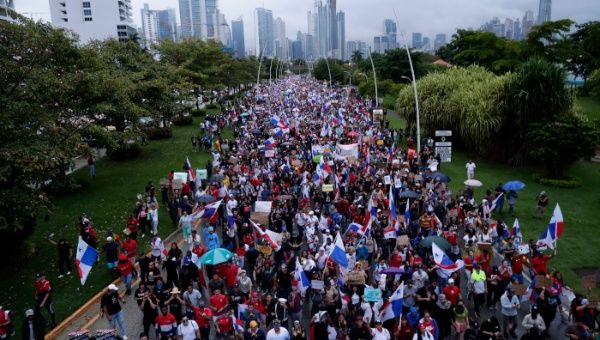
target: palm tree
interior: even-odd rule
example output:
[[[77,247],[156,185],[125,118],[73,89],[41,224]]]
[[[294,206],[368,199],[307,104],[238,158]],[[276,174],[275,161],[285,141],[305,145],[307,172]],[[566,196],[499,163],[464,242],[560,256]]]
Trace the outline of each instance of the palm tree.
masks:
[[[360,64],[362,62],[363,56],[362,58],[362,54],[359,50],[355,50],[357,51],[354,51],[351,57],[352,62],[356,65]]]

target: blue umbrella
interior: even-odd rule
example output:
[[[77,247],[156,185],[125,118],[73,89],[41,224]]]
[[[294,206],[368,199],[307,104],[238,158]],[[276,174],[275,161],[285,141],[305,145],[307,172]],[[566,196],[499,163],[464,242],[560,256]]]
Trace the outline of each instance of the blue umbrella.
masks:
[[[451,180],[449,176],[441,172],[437,171],[428,176],[434,181],[438,180],[437,181],[445,183],[449,183]]]
[[[403,198],[418,198],[419,196],[419,194],[418,193],[414,191],[408,190],[409,191],[404,191],[400,193],[400,197]]]
[[[523,189],[526,185],[522,182],[517,180],[513,180],[515,181],[510,181],[504,184],[502,188],[505,190],[513,190],[515,191]]]

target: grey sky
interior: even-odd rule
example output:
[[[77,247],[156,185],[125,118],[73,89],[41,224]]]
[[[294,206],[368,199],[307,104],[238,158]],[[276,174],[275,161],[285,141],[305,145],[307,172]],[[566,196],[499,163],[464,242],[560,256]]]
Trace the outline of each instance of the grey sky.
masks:
[[[525,11],[531,9],[537,18],[538,0],[367,0],[337,0],[337,7],[346,13],[346,40],[361,40],[371,43],[373,36],[381,33],[383,20],[387,18],[394,19],[394,9],[398,17],[398,30],[406,33],[408,40],[412,32],[421,32],[426,36],[432,37],[437,33],[451,34],[458,28],[478,28],[496,15],[502,20],[507,17],[512,18],[522,18]],[[273,11],[274,18],[281,17],[286,23],[286,35],[293,40],[298,30],[307,32],[307,11],[313,9],[314,0],[219,0],[219,6],[229,22],[239,17],[243,17],[245,25],[246,47],[252,48],[254,40],[254,8],[264,7]],[[600,20],[600,0],[553,0],[552,11],[552,20],[569,18],[577,22],[583,22],[591,20]],[[37,12],[32,16],[37,19],[50,20],[49,2],[58,0],[15,0],[17,12]],[[140,25],[140,8],[147,2],[152,9],[178,8],[178,0],[133,0],[134,14],[133,18],[136,24]]]

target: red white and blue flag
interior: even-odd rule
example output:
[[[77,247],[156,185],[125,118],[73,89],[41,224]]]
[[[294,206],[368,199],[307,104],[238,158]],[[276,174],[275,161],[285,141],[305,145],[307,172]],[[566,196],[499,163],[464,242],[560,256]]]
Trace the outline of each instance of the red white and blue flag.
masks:
[[[336,236],[335,241],[329,253],[328,257],[340,265],[341,267],[348,268],[348,260],[346,256],[346,251],[339,231]]]
[[[432,244],[432,251],[435,263],[440,271],[447,276],[450,276],[450,274],[464,267],[464,262],[461,260],[452,261],[438,245],[434,241]]]
[[[518,244],[521,244],[523,238],[519,222],[517,218],[515,218],[510,234],[517,243],[518,241]]]
[[[265,240],[275,251],[279,251],[281,249],[282,235],[280,234],[267,229],[264,232],[261,227],[254,222],[255,221],[250,220],[250,221],[253,226],[255,230],[257,235]]]
[[[537,242],[537,247],[541,249],[546,249],[547,247],[551,249],[555,249],[557,239],[562,235],[563,231],[563,224],[564,224],[562,212],[557,202],[552,216],[549,224],[546,230],[541,234],[539,239]]]
[[[196,211],[191,214],[192,219],[206,218],[210,219],[215,216],[218,212],[218,210],[223,200],[219,200],[219,201],[212,203],[208,204],[203,208]]]
[[[303,295],[306,291],[310,286],[310,282],[303,268],[300,263],[298,258],[296,258],[295,271],[295,277],[298,282],[297,288]]]
[[[403,308],[404,282],[402,282],[395,291],[390,297],[388,301],[385,302],[381,309],[379,317],[380,321],[384,322],[388,320],[397,318],[401,317]]]
[[[268,148],[272,148],[276,147],[277,143],[277,141],[272,137],[268,138],[270,139],[265,140],[264,145]]]
[[[80,237],[79,237],[76,256],[75,262],[76,266],[79,276],[81,284],[84,285],[93,265],[97,259],[98,255],[97,250],[89,245]]]
[[[371,230],[367,228],[367,225],[364,226],[358,223],[353,222],[349,225],[348,230],[349,231],[353,231],[362,236],[367,237],[368,237],[370,231]]]
[[[404,213],[405,223],[405,227],[408,227],[410,224],[411,220],[410,207],[410,203],[408,198],[406,204],[406,205]]]
[[[188,175],[188,181],[195,181],[196,177],[196,175],[195,171],[192,167],[188,157],[186,157],[186,160],[184,164],[184,169],[187,171]]]

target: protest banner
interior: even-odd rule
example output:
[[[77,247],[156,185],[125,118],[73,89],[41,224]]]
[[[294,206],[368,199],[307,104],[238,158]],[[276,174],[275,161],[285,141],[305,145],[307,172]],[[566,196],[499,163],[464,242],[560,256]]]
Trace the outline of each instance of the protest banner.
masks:
[[[265,157],[270,158],[274,157],[275,155],[275,150],[273,149],[267,149],[269,150],[265,150]]]
[[[272,201],[256,201],[255,203],[255,207],[254,211],[258,213],[270,213],[271,211],[272,205]]]
[[[251,215],[251,219],[255,222],[262,225],[267,225],[269,220],[269,213],[257,212],[252,212]]]
[[[198,178],[202,180],[208,179],[208,173],[206,169],[197,169],[196,173]]]
[[[174,172],[173,177],[173,181],[178,180],[179,180],[183,183],[187,182],[188,174],[187,172]]]
[[[527,290],[528,285],[524,284],[513,284],[512,286],[514,290],[516,295],[521,296],[525,294]]]
[[[358,158],[359,156],[358,143],[355,143],[351,144],[337,144],[336,147],[336,154],[337,158],[343,158],[354,157]]]
[[[347,286],[348,285],[358,285],[365,284],[365,278],[362,271],[351,271],[346,274],[345,278]]]
[[[391,176],[387,175],[385,176],[384,177],[384,184],[386,185],[390,185],[391,183]]]
[[[324,281],[320,280],[311,280],[311,281],[310,285],[313,290],[321,290],[321,292],[324,288]]]
[[[491,243],[481,242],[477,244],[478,249],[483,252],[483,251],[487,251],[491,253],[493,250]]]
[[[380,289],[376,288],[372,288],[368,287],[370,288],[365,288],[364,293],[364,300],[368,302],[375,302],[382,301],[382,294]]]
[[[183,182],[179,179],[174,179],[173,181],[172,188],[176,190],[181,190],[183,187]]]
[[[333,192],[334,188],[333,189],[333,184],[323,184],[322,187],[322,192]]]

